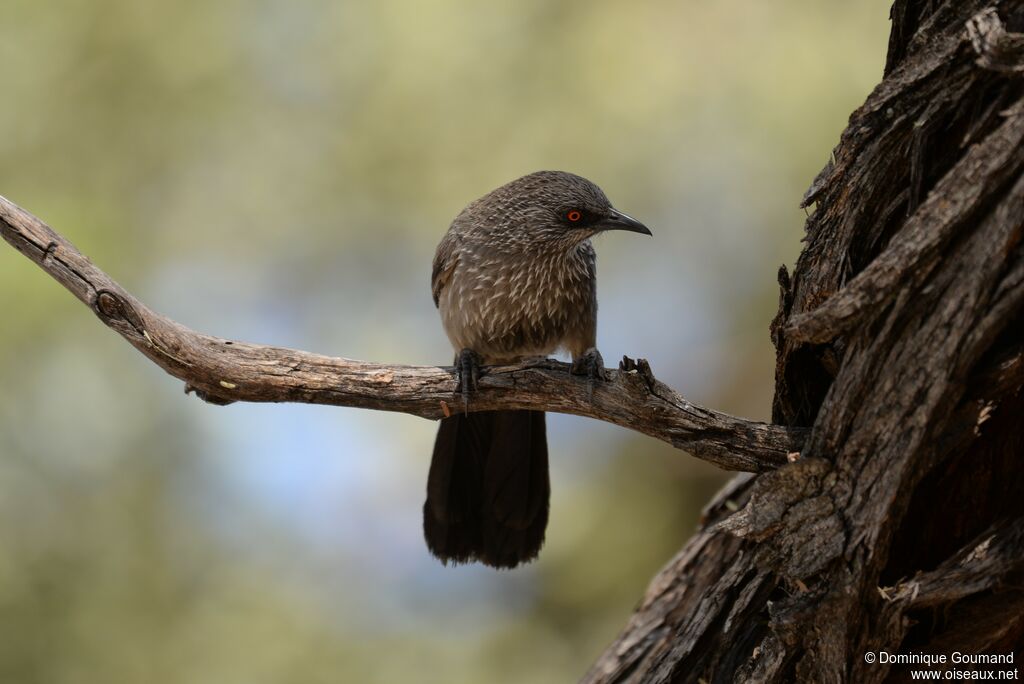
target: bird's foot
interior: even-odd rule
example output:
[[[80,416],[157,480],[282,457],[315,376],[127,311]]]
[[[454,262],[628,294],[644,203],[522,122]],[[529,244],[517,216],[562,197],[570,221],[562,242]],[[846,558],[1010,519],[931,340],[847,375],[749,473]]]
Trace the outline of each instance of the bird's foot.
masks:
[[[574,359],[571,368],[571,373],[575,375],[583,375],[587,377],[588,400],[592,398],[596,379],[597,380],[605,381],[609,380],[609,376],[604,366],[603,359],[598,349],[591,347],[582,355]]]
[[[478,388],[478,382],[481,372],[481,358],[471,349],[465,348],[459,354],[456,360],[456,366],[458,381],[456,391],[462,394],[465,413],[468,414],[469,400],[470,394]]]

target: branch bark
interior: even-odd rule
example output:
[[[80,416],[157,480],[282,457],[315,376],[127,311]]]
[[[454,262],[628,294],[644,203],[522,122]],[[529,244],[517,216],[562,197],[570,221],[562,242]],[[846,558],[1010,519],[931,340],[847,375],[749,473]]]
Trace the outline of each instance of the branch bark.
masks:
[[[912,609],[931,608],[946,605],[985,591],[1020,588],[1003,586],[1009,578],[1024,577],[1024,518],[1000,523],[973,540],[954,556],[934,571],[920,573],[914,577],[882,592],[887,599]]]
[[[805,430],[749,421],[697,406],[655,379],[646,361],[625,359],[617,371],[609,371],[610,380],[589,391],[586,381],[570,374],[568,364],[550,360],[487,369],[467,409],[455,389],[454,368],[378,364],[229,340],[198,333],[146,307],[82,255],[71,243],[35,217],[0,196],[0,235],[54,278],[145,356],[211,403],[224,404],[235,401],[312,403],[403,412],[434,420],[459,410],[530,409],[574,414],[602,420],[645,433],[728,470],[763,472],[787,462],[787,455],[801,450]]]

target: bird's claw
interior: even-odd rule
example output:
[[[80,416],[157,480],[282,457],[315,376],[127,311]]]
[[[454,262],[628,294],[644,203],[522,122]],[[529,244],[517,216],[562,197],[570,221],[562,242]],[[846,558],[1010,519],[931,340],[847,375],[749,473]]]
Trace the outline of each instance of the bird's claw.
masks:
[[[458,380],[456,391],[462,394],[465,414],[468,414],[469,400],[470,394],[478,388],[478,381],[480,376],[481,358],[471,349],[465,348],[459,354],[456,360],[456,365]]]
[[[592,399],[596,379],[597,380],[605,381],[609,380],[609,376],[604,366],[603,358],[598,350],[592,347],[587,350],[579,357],[573,360],[571,369],[571,373],[577,375],[585,375],[587,378],[588,399]]]

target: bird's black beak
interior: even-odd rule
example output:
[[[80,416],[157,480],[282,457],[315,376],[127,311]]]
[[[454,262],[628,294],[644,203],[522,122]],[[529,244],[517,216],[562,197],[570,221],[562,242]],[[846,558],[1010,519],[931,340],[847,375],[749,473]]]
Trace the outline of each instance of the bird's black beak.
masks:
[[[622,230],[640,233],[648,235],[652,235],[651,231],[642,223],[626,214],[615,209],[611,208],[607,217],[599,222],[596,227],[602,230]]]

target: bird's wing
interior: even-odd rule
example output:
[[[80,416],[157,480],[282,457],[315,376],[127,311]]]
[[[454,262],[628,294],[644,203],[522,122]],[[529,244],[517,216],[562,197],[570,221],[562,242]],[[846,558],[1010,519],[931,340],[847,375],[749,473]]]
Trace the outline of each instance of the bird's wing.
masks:
[[[458,262],[458,257],[456,249],[458,239],[450,229],[444,236],[438,246],[433,263],[431,280],[433,300],[436,306],[438,306],[440,294],[449,282]]]

